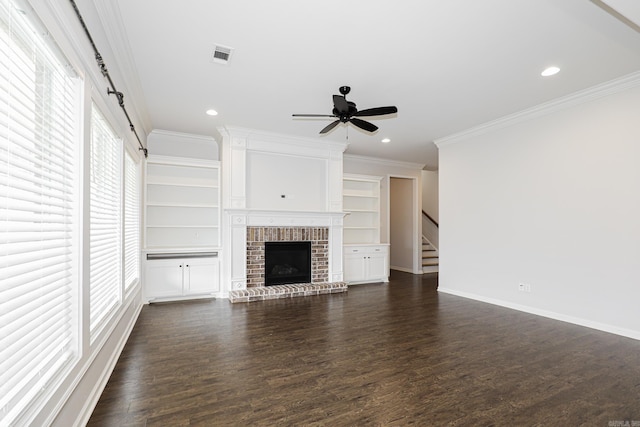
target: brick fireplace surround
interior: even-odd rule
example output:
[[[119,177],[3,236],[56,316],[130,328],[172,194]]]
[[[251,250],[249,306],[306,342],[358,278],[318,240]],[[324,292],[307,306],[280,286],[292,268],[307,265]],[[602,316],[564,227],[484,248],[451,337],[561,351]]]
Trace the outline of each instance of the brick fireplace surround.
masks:
[[[246,265],[247,281],[246,289],[231,291],[229,296],[231,302],[248,302],[262,300],[343,292],[347,291],[347,284],[343,282],[329,283],[329,227],[307,227],[303,226],[285,227],[248,226],[246,236]],[[264,268],[265,260],[264,253],[266,241],[311,241],[311,283],[265,286]]]
[[[300,241],[311,241],[311,283],[328,282],[328,227],[247,227],[247,288],[265,286],[264,268],[265,260],[265,242]]]

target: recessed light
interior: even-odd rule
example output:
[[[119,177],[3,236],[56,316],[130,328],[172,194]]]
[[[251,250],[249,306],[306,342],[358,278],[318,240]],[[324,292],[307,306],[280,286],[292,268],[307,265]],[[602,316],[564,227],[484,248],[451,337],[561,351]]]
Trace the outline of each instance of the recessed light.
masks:
[[[388,138],[385,138],[380,141],[385,144],[386,144],[391,142],[392,141]]]
[[[210,109],[206,111],[206,114],[211,116],[215,116],[219,114],[218,113],[216,110]]]
[[[552,76],[556,74],[560,71],[560,68],[559,68],[555,66],[551,66],[542,71],[541,76],[548,77],[548,76]]]

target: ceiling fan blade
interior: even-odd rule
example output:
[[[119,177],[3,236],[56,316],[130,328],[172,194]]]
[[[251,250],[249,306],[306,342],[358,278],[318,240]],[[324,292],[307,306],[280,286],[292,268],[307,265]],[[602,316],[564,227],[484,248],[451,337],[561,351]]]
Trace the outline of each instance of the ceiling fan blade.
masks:
[[[337,126],[340,122],[340,120],[337,120],[331,123],[320,131],[320,134],[325,134],[327,133]]]
[[[331,118],[338,117],[334,115],[320,114],[292,114],[293,117],[333,117]]]
[[[351,118],[350,121],[353,125],[362,129],[369,132],[374,132],[379,129],[378,128],[377,126],[369,122],[356,118]]]
[[[370,116],[377,116],[397,113],[398,109],[394,106],[388,106],[382,107],[373,108],[362,110],[353,115],[359,117]]]
[[[338,95],[333,95],[333,100],[334,106],[339,115],[348,113],[349,109],[349,105],[344,96]]]

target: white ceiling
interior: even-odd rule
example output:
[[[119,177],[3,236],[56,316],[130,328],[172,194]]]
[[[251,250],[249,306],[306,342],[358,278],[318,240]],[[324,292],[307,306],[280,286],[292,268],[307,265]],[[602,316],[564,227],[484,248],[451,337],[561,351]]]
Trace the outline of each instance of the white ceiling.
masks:
[[[108,34],[119,34],[110,41],[130,70],[135,105],[145,119],[144,130],[159,129],[215,136],[217,126],[229,125],[312,138],[349,141],[348,153],[425,164],[428,169],[437,169],[437,150],[432,141],[586,88],[640,70],[640,33],[631,14],[638,13],[638,6],[626,0],[539,0],[389,0],[307,2],[298,0],[251,1],[247,0],[93,0],[100,14]],[[292,119],[291,113],[331,113],[333,96],[343,84],[353,88],[347,97],[361,109],[395,104],[399,110],[396,116],[370,119],[381,129],[370,135],[350,125],[341,125],[322,138],[317,134],[331,119]],[[228,65],[212,63],[211,56],[216,43],[235,49]],[[539,73],[549,65],[558,65],[562,71],[554,77],[542,78]],[[204,114],[210,107],[220,112],[215,118]],[[380,143],[383,137],[391,138],[391,144]]]

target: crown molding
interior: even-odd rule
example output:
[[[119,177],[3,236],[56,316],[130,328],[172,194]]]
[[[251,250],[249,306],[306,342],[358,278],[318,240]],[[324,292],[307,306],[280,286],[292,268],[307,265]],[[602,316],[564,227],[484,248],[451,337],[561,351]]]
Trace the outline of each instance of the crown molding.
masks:
[[[98,15],[112,53],[117,60],[116,66],[120,74],[124,78],[117,84],[124,86],[122,92],[128,95],[126,99],[133,100],[131,107],[135,116],[142,122],[141,124],[147,134],[152,130],[151,120],[146,106],[144,94],[139,78],[139,75],[136,64],[128,38],[125,26],[123,24],[123,19],[117,1],[109,0],[93,0]],[[113,66],[112,64],[107,64],[110,70]]]
[[[342,152],[347,148],[348,144],[344,142],[339,142],[317,138],[299,137],[290,135],[233,126],[221,126],[216,129],[222,136],[228,138],[233,137],[245,139],[247,142],[254,141],[260,141],[281,144],[286,144],[296,146],[304,145],[316,149],[324,147]]]
[[[154,135],[171,137],[172,138],[185,138],[199,141],[209,143],[213,142],[217,142],[215,138],[212,136],[194,134],[172,131],[160,129],[153,129],[149,134],[149,136]]]
[[[405,168],[410,169],[417,169],[422,170],[425,166],[424,164],[394,160],[383,159],[379,158],[357,155],[346,154],[343,156],[344,160],[350,160],[363,162],[381,165],[386,166],[392,166]]]
[[[592,101],[596,99],[618,93],[635,87],[640,86],[640,72],[635,72],[625,76],[592,87],[539,105],[486,123],[452,135],[434,140],[434,142],[438,148],[463,141],[491,132],[563,110]]]

